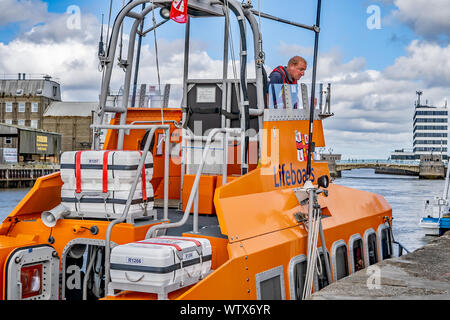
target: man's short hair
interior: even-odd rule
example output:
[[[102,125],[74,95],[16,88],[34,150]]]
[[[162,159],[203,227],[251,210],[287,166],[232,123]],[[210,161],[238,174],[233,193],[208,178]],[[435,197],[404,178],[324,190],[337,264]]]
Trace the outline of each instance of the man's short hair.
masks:
[[[301,62],[303,62],[307,67],[307,63],[306,61],[303,57],[297,56],[295,56],[291,58],[288,62],[288,67],[289,65],[293,65],[295,66],[299,64]]]

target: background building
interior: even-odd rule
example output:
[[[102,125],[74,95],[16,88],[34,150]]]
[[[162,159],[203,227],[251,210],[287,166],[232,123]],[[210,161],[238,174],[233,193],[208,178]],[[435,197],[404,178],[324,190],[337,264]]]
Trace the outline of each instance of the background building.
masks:
[[[391,160],[417,160],[417,157],[413,150],[405,149],[401,149],[399,150],[395,150],[391,155]]]
[[[43,114],[52,101],[61,101],[61,92],[59,83],[52,81],[50,76],[44,76],[41,78],[35,78],[19,73],[15,79],[0,79],[0,119],[1,123],[17,125],[41,129],[43,128]]]
[[[448,113],[447,104],[443,107],[429,106],[427,100],[425,104],[421,104],[421,99],[422,91],[416,91],[418,98],[415,105],[413,120],[413,149],[411,150],[404,149],[396,150],[392,153],[390,158],[393,160],[414,160],[427,159],[431,156],[437,155],[440,159],[445,160],[448,158]]]
[[[413,119],[413,151],[420,159],[420,155],[435,154],[441,154],[445,160],[447,156],[448,130],[448,112],[447,107],[439,107],[429,106],[428,104],[422,105],[420,101],[421,91],[417,91],[418,99],[415,106],[415,111]]]
[[[99,102],[52,102],[44,113],[43,122],[43,126],[45,130],[62,133],[61,151],[85,150],[91,148],[92,140],[92,130],[90,127],[93,119],[92,114]]]
[[[61,134],[22,126],[5,124],[0,124],[0,139],[8,139],[12,142],[10,144],[16,147],[4,146],[0,146],[0,164],[6,164],[41,161],[48,162],[58,162],[61,148]]]

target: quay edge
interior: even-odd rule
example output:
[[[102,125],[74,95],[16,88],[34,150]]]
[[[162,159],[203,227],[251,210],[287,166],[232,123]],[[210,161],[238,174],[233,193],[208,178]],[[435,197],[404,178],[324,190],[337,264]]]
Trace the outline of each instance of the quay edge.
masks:
[[[365,269],[361,270],[333,283],[312,295],[311,300],[450,300],[450,230],[442,236],[432,240],[427,245],[401,257],[384,260]]]

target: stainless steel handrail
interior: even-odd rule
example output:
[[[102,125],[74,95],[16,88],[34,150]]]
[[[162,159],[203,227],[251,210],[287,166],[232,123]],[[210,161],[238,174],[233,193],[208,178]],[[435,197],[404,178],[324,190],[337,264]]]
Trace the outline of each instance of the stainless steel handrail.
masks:
[[[207,140],[201,161],[198,169],[196,175],[186,207],[183,216],[181,220],[177,222],[165,224],[160,224],[150,227],[146,234],[145,238],[150,238],[155,236],[157,231],[161,229],[165,229],[179,227],[185,224],[188,219],[191,208],[196,197],[198,202],[197,196],[200,179],[204,164],[206,160],[211,143],[215,135],[219,133],[225,133],[224,140],[223,144],[226,145],[226,141],[227,137],[226,133],[237,133],[241,132],[241,128],[217,128],[212,130],[208,136]],[[198,209],[196,213],[194,210],[193,223],[194,221],[193,229],[194,232],[198,232]],[[222,175],[226,182],[227,171],[223,170]],[[228,159],[224,159],[224,165],[225,167]],[[224,158],[227,153],[226,153],[224,149]]]
[[[110,256],[111,252],[110,243],[111,235],[113,227],[118,224],[126,221],[133,196],[135,192],[140,175],[141,176],[147,154],[149,150],[154,134],[157,129],[161,129],[165,130],[165,157],[164,180],[164,218],[168,219],[168,189],[169,167],[169,158],[170,154],[169,150],[170,136],[170,125],[91,125],[92,128],[107,129],[120,129],[124,130],[133,129],[150,129],[150,132],[144,147],[135,178],[131,187],[129,196],[126,203],[124,210],[121,216],[110,223],[107,229],[105,239],[105,295],[108,291],[108,287],[110,280]]]

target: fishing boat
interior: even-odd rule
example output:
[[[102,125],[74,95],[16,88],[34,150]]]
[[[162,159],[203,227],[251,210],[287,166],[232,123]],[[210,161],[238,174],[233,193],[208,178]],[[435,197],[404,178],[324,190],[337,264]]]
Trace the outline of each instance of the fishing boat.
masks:
[[[323,121],[330,117],[330,88],[321,91],[316,105],[316,76],[321,4],[318,0],[316,24],[312,26],[286,20],[254,9],[250,2],[194,0],[188,2],[163,0],[134,0],[126,4],[116,16],[105,51],[100,44],[99,56],[103,74],[99,105],[94,117],[92,150],[64,152],[61,157],[60,171],[38,179],[33,187],[0,226],[1,298],[8,300],[77,300],[168,299],[173,300],[232,299],[306,299],[329,284],[382,260],[393,257],[395,243],[392,232],[392,208],[381,195],[330,183],[328,163],[314,160],[314,149],[325,146]],[[186,21],[182,104],[168,106],[161,87],[155,104],[136,107],[132,74],[138,72],[138,64],[134,62],[136,40],[169,20],[172,5],[185,5]],[[313,32],[315,41],[311,88],[301,83],[301,90],[284,83],[268,91],[265,81],[263,40],[258,21],[261,17]],[[189,72],[190,19],[222,19],[225,25],[223,75],[221,79],[190,79]],[[231,53],[231,16],[235,16],[239,29],[239,67],[232,78],[227,71]],[[110,99],[110,84],[116,57],[125,72],[121,99]],[[124,22],[131,20],[126,57],[119,56],[120,36]],[[255,79],[247,79],[247,59],[250,54],[247,38],[253,40]],[[153,27],[143,30],[143,21],[150,13],[153,17]],[[109,123],[104,124],[107,112],[115,115]],[[155,15],[158,9],[163,20],[157,24]],[[322,93],[326,93],[325,105],[322,109]]]
[[[420,218],[419,225],[424,231],[425,235],[436,236],[440,236],[446,231],[450,229],[450,205],[448,200],[449,180],[449,171],[447,167],[446,176],[444,186],[444,190],[442,196],[435,196],[434,198],[425,200],[425,204],[423,213]]]

